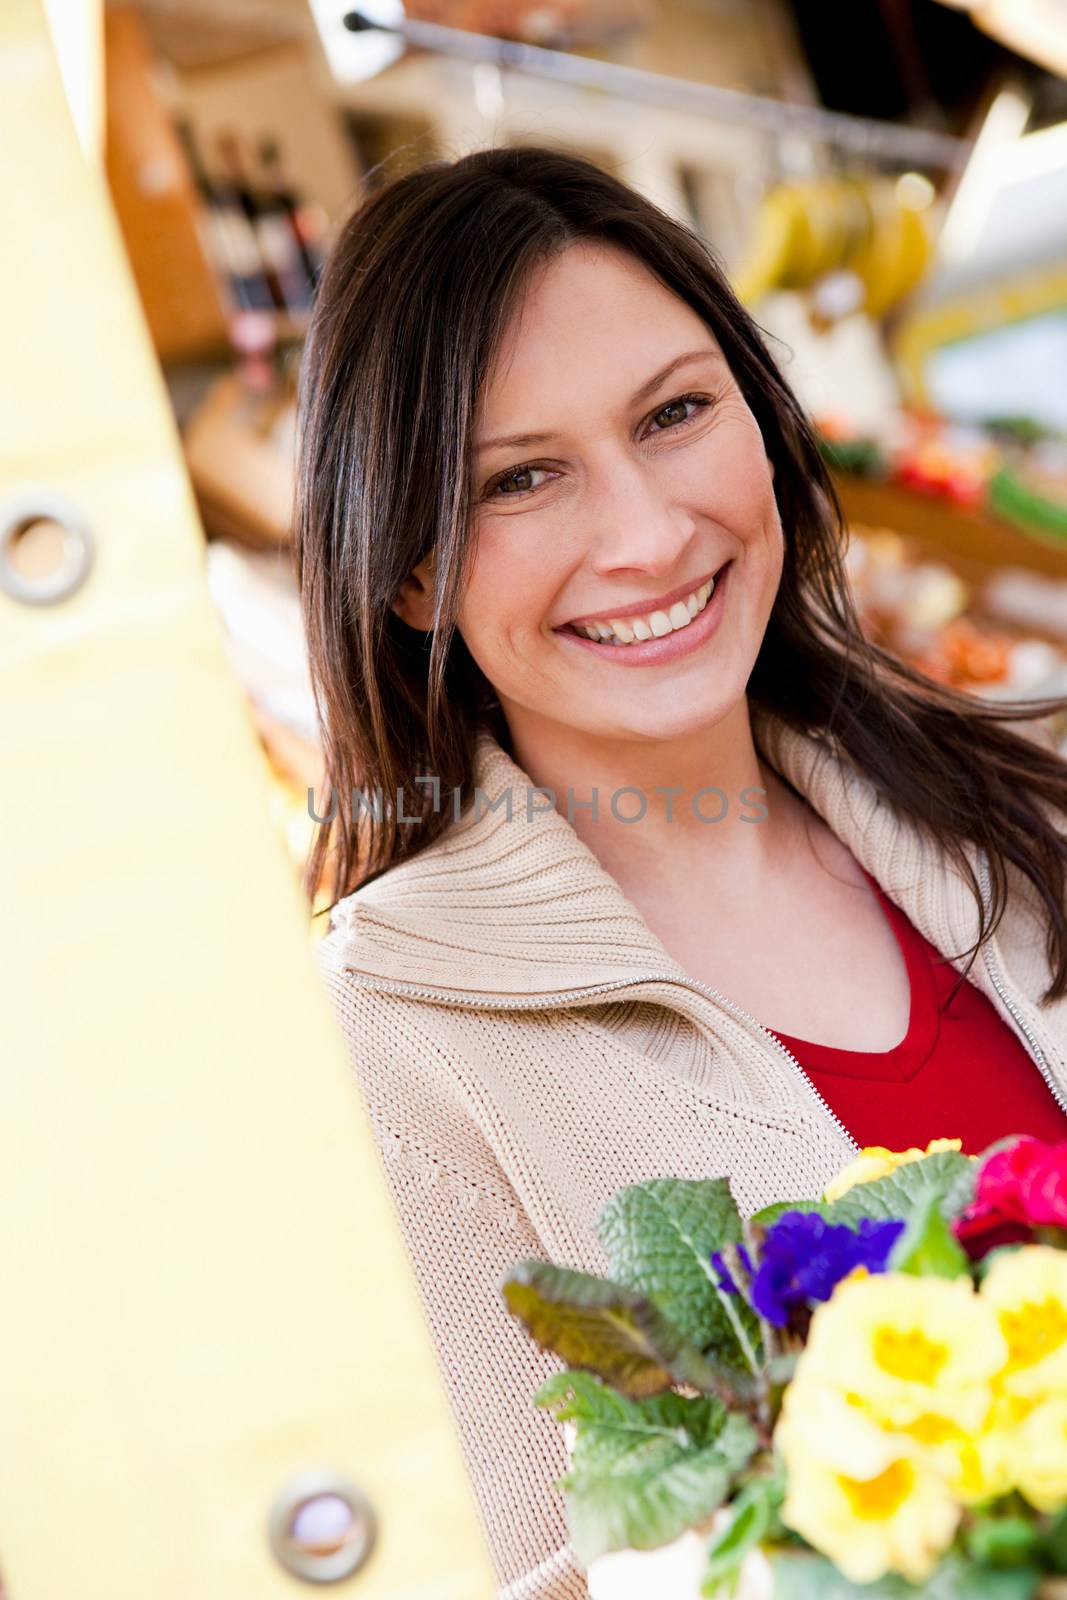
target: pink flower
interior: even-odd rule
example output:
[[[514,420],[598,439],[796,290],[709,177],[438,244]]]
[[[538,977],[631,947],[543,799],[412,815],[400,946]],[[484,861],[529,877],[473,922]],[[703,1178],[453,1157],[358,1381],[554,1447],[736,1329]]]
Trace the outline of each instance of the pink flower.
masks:
[[[1036,1223],[1067,1228],[1067,1140],[1054,1146],[1047,1146],[1044,1158],[1034,1166],[1026,1187],[1026,1195],[1031,1219]]]
[[[1056,1227],[1067,1230],[1067,1141],[1052,1145],[1026,1135],[990,1156],[979,1169],[974,1201],[958,1220],[955,1231],[972,1255],[976,1245],[981,1253],[995,1245],[1027,1239],[1036,1227]]]
[[[980,1168],[976,1185],[975,1205],[997,1210],[1001,1217],[1040,1226],[1058,1226],[1067,1228],[1067,1141],[1056,1144],[1048,1144],[1031,1137],[1022,1137],[1014,1145],[993,1154]]]

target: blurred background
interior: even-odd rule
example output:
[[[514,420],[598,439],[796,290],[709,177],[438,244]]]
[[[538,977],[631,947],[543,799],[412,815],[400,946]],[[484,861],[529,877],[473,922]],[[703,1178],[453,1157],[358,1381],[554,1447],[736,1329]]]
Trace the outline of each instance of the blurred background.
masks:
[[[296,374],[318,275],[336,228],[356,205],[396,173],[488,143],[551,143],[592,157],[697,229],[716,249],[818,427],[850,522],[849,565],[867,628],[935,678],[993,697],[1067,693],[1067,9],[1062,0],[848,0],[452,0],[377,0],[358,11],[332,0],[117,0],[103,6],[52,0],[48,17],[86,159],[103,165],[203,521],[208,588],[270,765],[273,811],[297,872],[311,840],[307,789],[319,785],[317,733],[289,552]],[[1052,730],[1067,751],[1067,724]]]

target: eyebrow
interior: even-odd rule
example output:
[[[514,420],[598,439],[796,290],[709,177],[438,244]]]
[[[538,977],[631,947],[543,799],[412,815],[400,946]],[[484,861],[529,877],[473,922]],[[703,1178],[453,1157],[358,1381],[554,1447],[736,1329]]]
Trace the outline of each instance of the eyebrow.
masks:
[[[718,351],[707,347],[683,353],[675,357],[649,379],[631,396],[630,405],[635,405],[648,398],[678,369],[699,360],[721,361],[722,357]],[[476,443],[475,453],[480,454],[495,448],[506,447],[525,447],[549,442],[558,436],[550,432],[497,436]]]

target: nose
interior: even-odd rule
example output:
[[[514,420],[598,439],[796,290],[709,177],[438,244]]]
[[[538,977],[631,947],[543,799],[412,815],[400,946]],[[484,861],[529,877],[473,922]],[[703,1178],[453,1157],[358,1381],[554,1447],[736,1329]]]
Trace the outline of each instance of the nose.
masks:
[[[601,577],[626,572],[660,576],[676,572],[680,555],[693,536],[693,520],[690,512],[670,495],[662,478],[653,468],[631,459],[606,467],[600,486],[587,503],[587,515],[593,519],[594,533],[589,545],[588,564]]]

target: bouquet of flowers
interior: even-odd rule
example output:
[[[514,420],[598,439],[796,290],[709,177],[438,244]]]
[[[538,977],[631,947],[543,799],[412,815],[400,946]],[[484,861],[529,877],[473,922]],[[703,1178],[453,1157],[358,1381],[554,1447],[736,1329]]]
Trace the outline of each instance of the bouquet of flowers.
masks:
[[[620,1189],[601,1210],[594,1226],[610,1263],[610,1278],[534,1260],[518,1262],[502,1284],[506,1304],[536,1341],[566,1363],[532,1397],[567,1428],[571,1464],[562,1479],[571,1540],[595,1600],[634,1595],[680,1600],[732,1595],[751,1600],[899,1600],[920,1594],[932,1600],[1015,1600],[1067,1594],[1067,1537],[1067,1145],[1013,1137],[972,1158],[952,1139],[902,1153],[868,1147],[815,1201],[781,1202],[743,1220],[726,1179],[655,1179]]]

